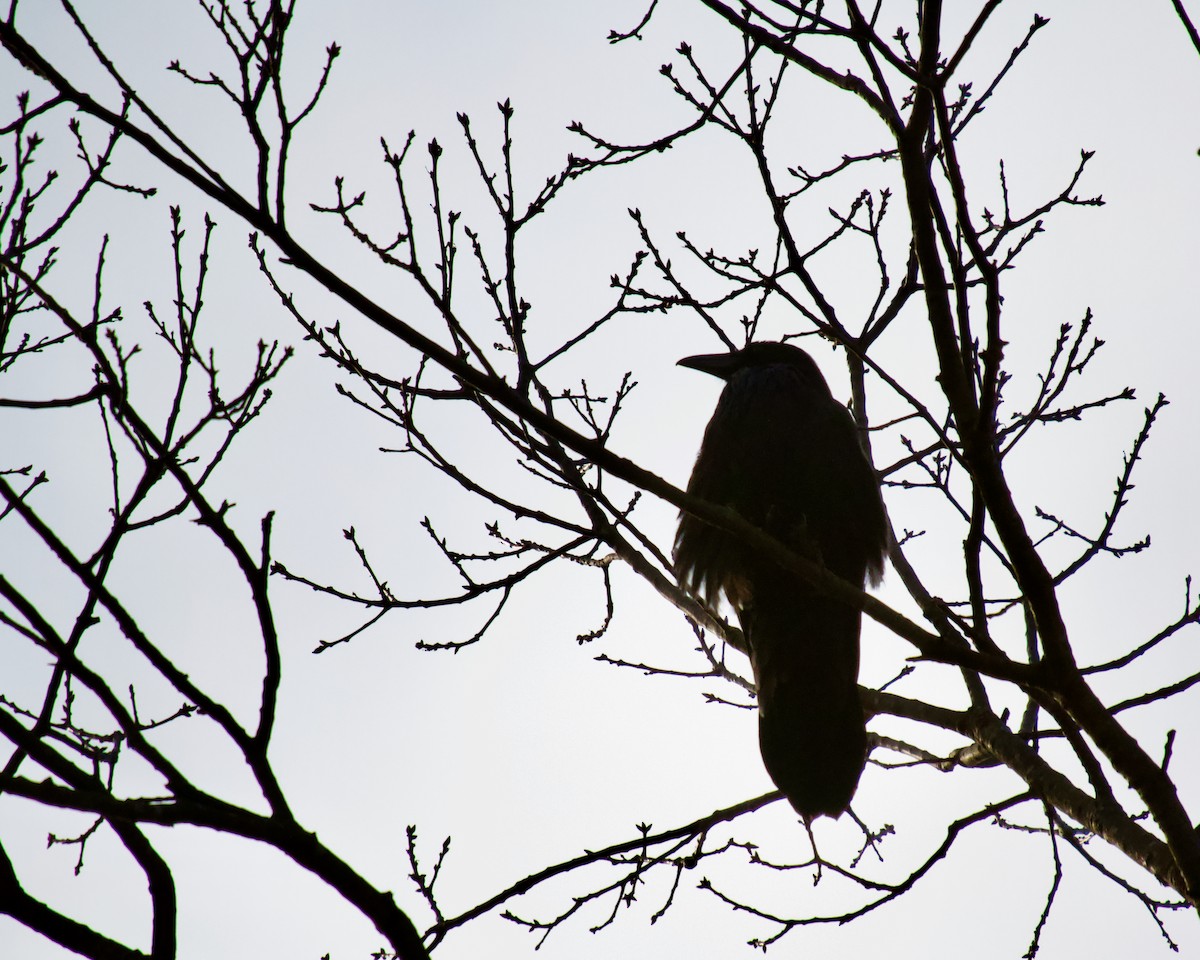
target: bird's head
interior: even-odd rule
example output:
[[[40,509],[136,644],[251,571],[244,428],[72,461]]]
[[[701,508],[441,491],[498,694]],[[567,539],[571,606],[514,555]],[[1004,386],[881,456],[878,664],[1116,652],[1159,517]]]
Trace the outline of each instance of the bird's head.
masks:
[[[805,351],[791,344],[771,341],[752,342],[740,350],[723,353],[692,356],[679,360],[678,365],[707,373],[727,382],[740,372],[779,366],[789,368],[805,381],[828,392],[827,385],[817,365]]]

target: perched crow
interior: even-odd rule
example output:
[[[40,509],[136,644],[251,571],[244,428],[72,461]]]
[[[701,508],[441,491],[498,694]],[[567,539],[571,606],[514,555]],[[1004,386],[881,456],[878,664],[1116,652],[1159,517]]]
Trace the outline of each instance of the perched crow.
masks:
[[[687,491],[693,495],[734,509],[745,519],[855,586],[880,581],[886,546],[886,525],[878,484],[860,444],[851,415],[832,396],[815,362],[801,349],[784,343],[758,342],[736,352],[685,358],[679,364],[720,377],[726,384],[705,433]],[[767,772],[807,823],[820,814],[837,817],[848,808],[867,758],[865,721],[857,690],[861,612],[827,597],[800,577],[761,557],[729,534],[683,512],[675,541],[674,564],[679,581],[712,605],[722,591],[737,613],[749,646],[757,689],[760,749]]]

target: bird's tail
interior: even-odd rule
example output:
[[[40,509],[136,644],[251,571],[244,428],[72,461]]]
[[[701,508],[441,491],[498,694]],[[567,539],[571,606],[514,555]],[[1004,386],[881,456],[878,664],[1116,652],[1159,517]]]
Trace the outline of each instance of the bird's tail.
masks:
[[[865,764],[867,749],[865,722],[857,687],[861,612],[816,595],[795,589],[794,580],[785,596],[756,595],[749,634],[758,691],[760,749],[768,773],[806,822],[819,815],[838,816],[848,808]]]

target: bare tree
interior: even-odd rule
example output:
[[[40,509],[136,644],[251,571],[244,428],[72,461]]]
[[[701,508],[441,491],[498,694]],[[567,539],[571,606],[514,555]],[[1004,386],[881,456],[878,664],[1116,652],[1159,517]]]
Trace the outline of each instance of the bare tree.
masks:
[[[296,196],[289,177],[295,131],[318,115],[340,48],[303,82],[284,66],[293,2],[200,3],[233,67],[171,62],[175,79],[234,106],[251,168],[224,170],[133,82],[68,0],[61,7],[106,80],[84,90],[23,28],[15,0],[0,27],[3,48],[31,77],[2,131],[8,157],[0,222],[0,369],[17,388],[0,390],[6,422],[31,433],[68,412],[81,413],[108,470],[88,480],[108,501],[80,535],[63,520],[40,465],[0,461],[0,523],[55,569],[49,595],[20,563],[0,576],[5,650],[41,667],[0,690],[0,731],[7,745],[0,796],[91,817],[79,836],[51,838],[84,851],[97,833],[112,834],[141,872],[153,906],[149,952],[102,934],[51,898],[30,893],[0,845],[0,910],[51,941],[90,958],[177,955],[174,867],[155,839],[156,825],[192,825],[271,846],[325,882],[373,923],[395,957],[422,957],[460,927],[494,911],[544,939],[584,915],[599,930],[652,888],[659,897],[651,921],[673,907],[696,870],[726,863],[773,879],[789,869],[847,879],[854,892],[835,912],[784,911],[705,877],[699,894],[757,919],[762,948],[806,925],[852,921],[910,892],[975,825],[1042,835],[1054,869],[1026,954],[1036,953],[1070,853],[1141,903],[1169,946],[1168,914],[1200,908],[1200,843],[1170,767],[1176,730],[1149,741],[1126,723],[1137,708],[1178,698],[1200,680],[1196,671],[1110,699],[1108,678],[1129,674],[1200,621],[1188,577],[1181,610],[1101,663],[1084,655],[1063,600],[1064,587],[1106,561],[1150,546],[1117,536],[1137,464],[1166,399],[1148,404],[1102,515],[1081,518],[1024,505],[1008,468],[1043,430],[1059,431],[1134,399],[1134,389],[1085,383],[1100,347],[1090,311],[1061,327],[1033,382],[1011,357],[1019,332],[1005,318],[1005,285],[1055,219],[1104,202],[1084,185],[1091,154],[1084,150],[1052,195],[1011,203],[1002,162],[997,177],[963,160],[959,149],[1048,20],[1036,16],[992,75],[970,73],[999,2],[983,2],[965,29],[950,34],[941,4],[695,3],[723,20],[741,47],[733,67],[715,67],[686,42],[661,72],[692,118],[641,143],[573,123],[579,147],[533,191],[516,169],[513,104],[484,121],[461,114],[459,143],[381,140],[393,196],[378,204],[341,174],[321,197]],[[686,669],[601,652],[606,666],[721,685],[708,698],[740,708],[753,703],[738,628],[677,585],[659,518],[678,509],[719,527],[830,595],[853,604],[909,646],[910,660],[891,683],[862,692],[871,714],[872,762],[885,769],[924,764],[959,779],[1004,766],[1020,780],[997,781],[923,851],[907,846],[903,876],[875,873],[890,825],[862,823],[857,853],[784,864],[752,836],[757,812],[780,801],[776,791],[563,859],[462,910],[440,896],[448,839],[431,863],[409,827],[408,869],[417,894],[399,903],[315,835],[296,813],[271,756],[285,656],[277,623],[280,587],[297,585],[344,604],[356,622],[316,651],[365,640],[415,609],[463,607],[476,613],[479,629],[417,644],[446,654],[485,642],[514,600],[566,565],[594,576],[602,601],[579,643],[600,641],[618,609],[615,569],[631,571],[691,623]],[[70,230],[98,190],[154,193],[119,170],[121,147],[151,158],[162,181],[245,223],[260,279],[353,404],[403,449],[496,517],[469,544],[443,533],[436,516],[423,523],[455,586],[409,595],[354,528],[345,532],[361,576],[349,581],[274,554],[270,513],[252,530],[212,480],[232,445],[246,442],[293,350],[262,341],[241,378],[229,375],[205,309],[214,220],[171,208],[172,301],[132,316],[106,296],[108,243]],[[805,338],[812,351],[845,363],[855,413],[892,512],[889,603],[840,580],[723,507],[697,499],[620,453],[634,377],[577,379],[613,325],[676,316],[696,331],[677,355],[700,343]],[[554,327],[531,310],[521,252],[528,228],[577,187],[716,131],[745,153],[773,228],[768,243],[740,251],[630,215],[639,240],[605,302]],[[236,641],[259,662],[252,716],[193,677],[172,640],[144,625],[134,584],[113,575],[130,544],[154,529],[200,524],[236,576],[255,629]],[[796,104],[825,87],[873,118],[876,146],[817,168],[793,157]],[[291,230],[297,205],[309,206],[400,282],[394,303],[371,297]],[[167,731],[201,723],[234,751],[258,795],[236,803],[195,775]],[[466,218],[442,169],[450,149],[469,159],[491,205],[486,221]],[[38,165],[46,136],[73,142],[87,171],[69,190]],[[85,297],[78,279],[58,281],[59,249],[87,249],[98,249]],[[147,710],[106,651],[118,645],[166,711]],[[822,264],[835,247],[858,259],[860,281],[849,296]],[[561,907],[536,920],[511,901],[552,880]],[[405,370],[378,359],[370,326],[413,351]],[[657,14],[654,0],[637,22],[613,30],[612,43],[640,40]],[[854,188],[818,235],[831,185]],[[956,561],[949,579],[920,556],[927,543]],[[923,682],[939,664],[956,670],[955,691]],[[901,505],[920,498],[926,527],[908,530]],[[484,458],[460,444],[462,422],[489,448]],[[51,358],[64,373],[49,381],[24,373]],[[438,318],[439,334],[408,318],[418,309]],[[354,320],[329,323],[328,296]]]

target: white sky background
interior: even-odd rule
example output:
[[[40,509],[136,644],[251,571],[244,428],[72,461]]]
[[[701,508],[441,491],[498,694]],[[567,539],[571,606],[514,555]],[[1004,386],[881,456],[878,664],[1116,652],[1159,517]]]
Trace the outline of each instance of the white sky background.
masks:
[[[750,713],[703,703],[715,683],[653,678],[595,663],[597,653],[697,670],[687,623],[625,571],[616,571],[617,616],[607,637],[581,649],[574,637],[600,624],[604,604],[595,576],[563,569],[522,591],[488,639],[456,656],[415,651],[413,641],[465,639],[492,608],[393,616],[349,644],[314,658],[313,645],[351,629],[358,613],[278,581],[273,587],[284,650],[284,687],[273,759],[299,818],[426,926],[429,918],[406,875],[404,825],[417,823],[428,866],[446,834],[454,838],[439,886],[445,911],[454,915],[543,866],[634,835],[639,821],[663,830],[767,790]],[[973,204],[998,209],[997,160],[1004,159],[1014,208],[1034,206],[1065,186],[1082,148],[1098,151],[1076,193],[1105,196],[1107,206],[1059,211],[1005,283],[1014,404],[1027,395],[1061,324],[1095,311],[1094,332],[1108,342],[1084,383],[1095,395],[1134,385],[1139,401],[1033,438],[1011,475],[1020,500],[1095,529],[1146,406],[1161,389],[1172,399],[1149,442],[1117,540],[1154,536],[1150,554],[1097,562],[1062,594],[1081,661],[1099,661],[1135,645],[1179,614],[1185,573],[1195,572],[1196,305],[1200,61],[1169,7],[1158,3],[1006,3],[964,69],[979,93],[1037,12],[1052,18],[962,144]],[[331,203],[335,175],[366,196],[381,231],[396,212],[378,137],[396,148],[415,129],[412,186],[424,208],[425,140],[442,142],[444,200],[487,236],[495,234],[454,115],[466,111],[489,160],[498,161],[498,100],[513,99],[519,184],[528,196],[581,144],[564,130],[571,120],[621,142],[650,139],[691,119],[657,71],[684,39],[716,77],[741,50],[734,36],[694,2],[664,0],[644,40],[610,47],[607,32],[637,22],[643,3],[465,2],[301,4],[289,47],[297,100],[315,79],[328,41],[343,45],[326,97],[294,142],[289,217],[299,239],[398,315],[435,334],[434,320],[410,284],[380,268],[308,202]],[[418,524],[425,515],[460,549],[484,548],[483,524],[497,517],[410,459],[377,452],[400,442],[333,392],[333,368],[314,357],[253,268],[243,223],[219,210],[205,327],[232,382],[245,370],[259,337],[298,346],[267,408],[213,480],[251,544],[263,513],[276,510],[274,554],[298,573],[368,589],[342,530],[352,525],[398,596],[445,594],[457,585]],[[642,163],[597,173],[570,187],[527,232],[520,269],[533,343],[551,344],[605,311],[639,241],[626,210],[636,206],[664,245],[678,230],[731,256],[769,243],[770,221],[738,145],[713,130]],[[1024,952],[1052,877],[1047,840],[976,827],[913,892],[858,923],[796,930],[771,951],[776,956],[1017,957]],[[181,957],[364,957],[383,942],[374,929],[277,854],[198,830],[156,832],[177,873]],[[261,667],[242,587],[201,529],[182,523],[141,537],[117,568],[144,626],[185,662],[192,677],[250,717]],[[696,319],[682,315],[620,319],[556,375],[610,391],[626,369],[639,381],[612,447],[682,486],[720,385],[672,364],[680,357],[721,347]],[[160,174],[126,143],[115,177],[160,187],[152,201],[108,193],[79,214],[51,284],[66,303],[85,310],[100,235],[111,234],[105,301],[124,305],[123,337],[146,345],[133,373],[152,397],[162,354],[139,304],[170,305],[169,204],[180,204],[194,258],[206,208],[197,193]],[[727,890],[794,916],[847,904],[832,877],[814,891],[807,876],[761,876],[734,856],[685,875],[676,906],[653,927],[647,922],[668,892],[659,876],[613,927],[590,936],[607,904],[569,922],[541,948],[546,957],[751,956],[743,941],[774,931],[693,888],[703,874]],[[199,74],[226,63],[192,4],[109,2],[78,5],[131,82],[240,187],[247,154],[232,110],[163,69],[174,58]],[[68,834],[87,822],[0,798],[0,834],[31,892],[46,891],[106,932],[148,946],[144,884],[98,837],[78,878],[72,848],[45,849],[46,832]],[[105,523],[106,461],[91,408],[48,416],[0,415],[0,467],[36,463],[52,476],[36,504],[88,549]],[[948,820],[1020,788],[1007,771],[885,773],[867,769],[854,808],[869,824],[896,823],[880,875],[893,876],[927,856]],[[1067,874],[1040,957],[1168,955],[1144,909],[1064,851]],[[779,124],[776,163],[817,169],[882,143],[879,123],[855,100],[794,77],[802,89]],[[1178,726],[1173,769],[1193,811],[1200,801],[1197,694],[1126,717],[1152,746]],[[162,735],[200,782],[249,803],[248,779],[196,720]],[[887,492],[896,526],[931,529],[911,557],[931,583],[957,583],[958,542],[937,532],[937,513],[918,495]],[[378,367],[410,374],[414,357],[284,269],[280,274],[314,316],[342,326]],[[494,914],[450,935],[438,957],[527,957],[535,939]],[[0,568],[49,604],[66,587],[10,520],[0,527]],[[818,264],[846,316],[870,304],[872,253],[850,245]],[[779,803],[736,829],[774,861],[803,859],[808,841]],[[66,73],[85,84],[95,75],[50,2],[22,7],[30,35],[46,37]],[[819,236],[859,189],[889,184],[893,169],[846,177],[796,214],[803,235]],[[1100,689],[1113,700],[1195,671],[1194,635],[1175,640],[1125,686]],[[910,650],[872,624],[865,626],[863,681],[877,685],[895,674]],[[0,386],[3,396],[64,395],[88,376],[47,363]],[[139,706],[162,715],[177,707],[116,652],[115,634],[98,631],[91,654],[139,683]],[[464,458],[523,483],[472,423],[442,413]],[[897,370],[927,366],[925,329],[914,311],[882,347]],[[508,905],[524,916],[547,917],[599,882],[590,872]],[[36,691],[45,665],[0,634],[3,688]],[[898,692],[961,706],[952,672],[926,666]],[[41,960],[64,954],[0,918],[0,955]],[[72,160],[62,114],[41,124],[67,183]],[[854,825],[821,821],[817,835],[827,855],[857,845]],[[667,548],[674,509],[645,503],[644,525]],[[1169,926],[1185,957],[1200,947],[1195,918],[1180,913]],[[848,395],[839,357],[812,346],[837,395]],[[8,62],[0,74],[4,102],[32,81]],[[466,289],[475,274],[464,242],[458,267]],[[884,598],[908,610],[897,586],[884,585]],[[907,4],[889,22],[910,22]]]

